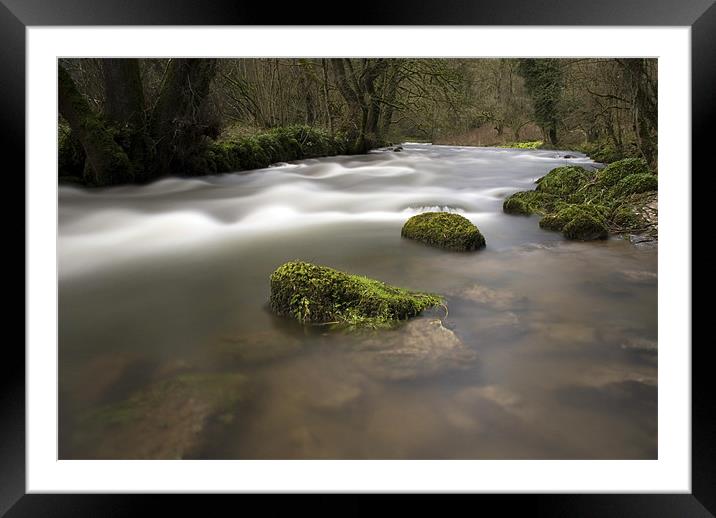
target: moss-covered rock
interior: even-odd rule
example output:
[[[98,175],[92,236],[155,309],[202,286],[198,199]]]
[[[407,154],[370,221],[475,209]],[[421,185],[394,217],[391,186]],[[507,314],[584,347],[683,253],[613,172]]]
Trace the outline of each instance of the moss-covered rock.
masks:
[[[280,316],[292,317],[302,323],[330,323],[351,327],[388,327],[398,321],[416,316],[424,310],[442,304],[442,298],[433,294],[411,291],[391,286],[376,280],[361,276],[348,274],[328,267],[300,261],[291,261],[280,266],[270,275],[270,306],[273,312]]]
[[[628,205],[624,205],[615,209],[611,218],[614,225],[621,230],[630,230],[639,228],[644,225],[641,216],[634,210],[634,208]]]
[[[658,180],[656,176],[650,173],[641,173],[627,176],[622,179],[611,189],[609,194],[613,198],[622,198],[636,194],[639,194],[658,190]]]
[[[585,241],[589,240],[604,239],[608,238],[608,230],[604,222],[585,212],[579,212],[575,217],[564,226],[562,230],[563,234],[567,239],[574,240],[581,240]]]
[[[427,212],[412,217],[402,226],[401,236],[406,238],[415,240],[436,247],[456,251],[473,251],[485,246],[485,240],[478,228],[466,218],[458,214],[443,212]]]
[[[596,173],[596,181],[603,187],[612,187],[618,184],[620,181],[628,176],[638,174],[651,174],[646,161],[640,158],[626,158],[610,164]]]
[[[539,223],[540,227],[549,230],[562,231],[566,225],[583,213],[606,225],[607,216],[611,210],[607,207],[599,205],[576,204],[574,205],[566,205],[558,211],[545,215]]]
[[[333,135],[316,128],[300,125],[276,128],[257,134],[232,137],[228,139],[211,142],[200,161],[195,167],[195,174],[209,174],[243,170],[264,168],[274,163],[332,155],[344,154],[348,152],[347,141],[341,136]]]
[[[506,198],[503,204],[503,211],[506,213],[519,215],[544,214],[553,210],[555,203],[559,201],[556,196],[537,191],[519,191]]]
[[[648,232],[650,236],[655,235],[657,227],[655,201],[658,185],[658,177],[651,173],[645,161],[639,158],[628,158],[617,161],[598,171],[588,171],[580,167],[572,166],[555,168],[538,180],[536,190],[516,193],[506,199],[503,205],[503,212],[513,214],[541,214],[540,227],[549,230],[560,231],[569,239],[589,240],[606,238],[609,233]]]
[[[591,178],[591,174],[584,168],[577,166],[564,166],[553,169],[545,176],[537,180],[537,191],[558,196],[567,196],[576,192],[579,188],[584,186]]]

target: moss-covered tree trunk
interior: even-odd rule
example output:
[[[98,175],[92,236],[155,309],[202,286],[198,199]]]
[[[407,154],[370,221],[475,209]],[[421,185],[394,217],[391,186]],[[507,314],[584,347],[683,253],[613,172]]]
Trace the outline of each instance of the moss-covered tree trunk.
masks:
[[[146,167],[151,160],[151,147],[147,130],[144,95],[138,59],[116,59],[102,59],[102,64],[105,94],[104,116],[106,120],[117,128],[134,170],[135,180],[140,181],[149,179]]]
[[[377,92],[376,81],[384,74],[388,67],[388,59],[363,59],[360,63],[360,69],[356,70],[351,60],[344,58],[330,60],[338,89],[347,104],[349,117],[354,127],[353,146],[353,152],[365,152],[382,141],[380,121],[382,108],[381,99]]]
[[[641,58],[617,60],[624,69],[632,91],[632,99],[633,121],[637,144],[642,155],[654,170],[657,166],[657,134],[658,122],[656,82],[650,76],[650,72],[647,68],[647,60]]]
[[[172,173],[181,173],[191,160],[201,151],[200,147],[209,128],[202,116],[202,104],[209,92],[210,84],[216,72],[217,59],[173,59],[169,66],[166,79],[151,117],[150,124],[150,132],[156,143],[156,155],[154,161],[154,175],[159,176]]]
[[[67,120],[72,132],[81,143],[86,153],[85,182],[92,185],[100,186],[132,182],[134,178],[134,172],[130,159],[120,145],[115,142],[113,134],[99,115],[94,112],[80,92],[69,74],[62,65],[58,65],[58,101],[60,114]]]

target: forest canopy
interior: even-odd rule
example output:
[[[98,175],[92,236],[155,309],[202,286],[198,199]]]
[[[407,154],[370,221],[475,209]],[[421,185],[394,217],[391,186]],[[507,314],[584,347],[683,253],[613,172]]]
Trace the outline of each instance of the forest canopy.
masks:
[[[642,157],[656,170],[657,154],[657,61],[653,59],[424,59],[408,58],[96,59],[60,59],[58,69],[59,121],[59,178],[94,186],[147,182],[167,175],[200,175],[263,167],[275,162],[335,154],[363,153],[371,149],[407,140],[460,145],[528,145],[584,151],[599,162],[610,162],[626,157]]]

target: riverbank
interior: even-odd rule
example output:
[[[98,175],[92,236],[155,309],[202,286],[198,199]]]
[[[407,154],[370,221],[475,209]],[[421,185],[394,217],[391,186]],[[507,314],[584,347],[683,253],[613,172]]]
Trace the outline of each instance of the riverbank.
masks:
[[[206,139],[201,152],[196,153],[188,163],[180,176],[194,177],[265,168],[273,164],[320,157],[359,154],[352,147],[350,140],[343,134],[331,134],[321,129],[304,125],[295,125],[262,131],[249,135],[237,136],[216,140]],[[58,140],[59,154],[58,166],[59,170],[59,182],[63,184],[78,184],[91,187],[90,176],[85,174],[85,166],[86,156],[79,142],[73,137],[68,128],[60,127]]]

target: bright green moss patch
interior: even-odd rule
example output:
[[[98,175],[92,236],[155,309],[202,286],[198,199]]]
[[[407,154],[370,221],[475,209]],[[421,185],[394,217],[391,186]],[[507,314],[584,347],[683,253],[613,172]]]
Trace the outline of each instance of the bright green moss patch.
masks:
[[[401,236],[421,242],[428,245],[454,251],[473,251],[485,246],[485,240],[478,228],[466,218],[458,214],[443,212],[427,212],[412,217],[402,226]]]
[[[340,326],[377,328],[388,327],[401,320],[416,316],[426,309],[442,304],[442,298],[437,295],[411,291],[391,286],[376,280],[361,276],[348,274],[328,267],[300,261],[291,261],[280,266],[270,275],[270,306],[273,312],[280,316],[292,317],[302,323],[332,323]]]
[[[591,175],[586,169],[578,166],[564,166],[553,169],[545,176],[537,180],[537,191],[558,196],[566,196],[574,193],[588,182]]]
[[[503,203],[503,211],[509,214],[526,215],[530,215],[535,213],[540,214],[544,214],[553,210],[555,203],[559,200],[556,196],[537,191],[523,191],[512,194]]]
[[[503,145],[498,146],[496,147],[505,148],[528,149],[538,149],[544,145],[544,141],[539,140],[535,141],[513,142]]]
[[[646,161],[640,158],[627,158],[610,164],[596,173],[596,180],[602,187],[613,187],[623,179],[628,176],[638,174],[651,174]]]

